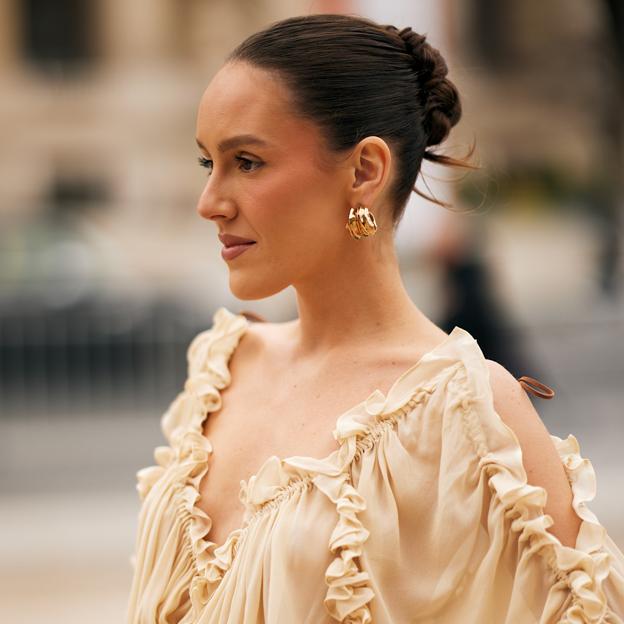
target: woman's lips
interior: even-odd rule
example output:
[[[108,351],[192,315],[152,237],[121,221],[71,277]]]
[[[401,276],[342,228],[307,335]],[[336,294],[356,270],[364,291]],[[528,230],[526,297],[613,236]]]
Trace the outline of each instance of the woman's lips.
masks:
[[[238,244],[222,248],[221,253],[222,257],[226,260],[230,260],[240,255],[250,247],[255,245],[255,241],[250,243]]]

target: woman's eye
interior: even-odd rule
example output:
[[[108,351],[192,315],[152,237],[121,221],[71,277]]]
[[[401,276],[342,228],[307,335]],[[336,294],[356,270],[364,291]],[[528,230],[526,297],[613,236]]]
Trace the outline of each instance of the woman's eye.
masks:
[[[241,163],[239,167],[242,171],[251,172],[258,168],[262,164],[260,163],[237,155],[236,159]]]
[[[246,158],[237,155],[236,160],[240,162],[239,169],[242,171],[247,172],[251,172],[260,167],[262,163]],[[202,156],[198,157],[198,162],[200,166],[209,170],[209,173],[211,173],[213,169],[213,161]]]

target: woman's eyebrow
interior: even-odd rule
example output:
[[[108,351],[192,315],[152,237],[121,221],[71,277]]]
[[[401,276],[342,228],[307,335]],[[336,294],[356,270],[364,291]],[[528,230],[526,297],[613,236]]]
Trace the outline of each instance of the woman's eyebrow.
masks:
[[[245,145],[256,145],[264,147],[269,147],[270,145],[268,142],[254,135],[248,134],[243,134],[241,135],[237,135],[224,140],[218,144],[219,151],[224,152],[244,144]],[[203,144],[196,138],[197,145],[205,151],[207,151]]]

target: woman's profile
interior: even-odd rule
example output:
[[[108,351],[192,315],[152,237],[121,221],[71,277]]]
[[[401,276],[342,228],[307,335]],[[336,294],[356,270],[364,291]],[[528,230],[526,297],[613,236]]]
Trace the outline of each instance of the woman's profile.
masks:
[[[471,165],[434,152],[461,117],[460,99],[441,54],[420,34],[349,15],[311,15],[278,21],[239,44],[209,83],[198,106],[196,139],[207,178],[196,209],[199,215],[215,224],[234,297],[248,301],[266,298],[292,285],[296,294],[298,319],[272,324],[251,313],[218,308],[209,327],[188,345],[188,379],[160,421],[167,444],[155,449],[155,464],[137,473],[141,504],[128,609],[128,623],[234,624],[407,623],[490,624],[624,622],[624,556],[587,505],[595,493],[594,471],[572,435],[563,440],[549,434],[525,391],[550,399],[554,391],[528,376],[516,380],[502,365],[485,358],[476,340],[460,326],[447,334],[418,309],[403,287],[393,237],[424,159],[451,165]]]

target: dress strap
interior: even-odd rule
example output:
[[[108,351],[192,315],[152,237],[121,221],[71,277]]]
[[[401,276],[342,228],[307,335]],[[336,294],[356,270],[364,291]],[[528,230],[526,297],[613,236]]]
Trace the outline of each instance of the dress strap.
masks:
[[[527,376],[523,376],[516,379],[527,392],[531,393],[538,397],[546,399],[552,399],[555,395],[555,390],[531,377]],[[531,385],[536,386],[540,390],[535,390]]]
[[[265,318],[258,314],[252,311],[245,310],[241,310],[238,314],[242,315],[250,321],[255,322],[267,322]]]

